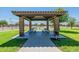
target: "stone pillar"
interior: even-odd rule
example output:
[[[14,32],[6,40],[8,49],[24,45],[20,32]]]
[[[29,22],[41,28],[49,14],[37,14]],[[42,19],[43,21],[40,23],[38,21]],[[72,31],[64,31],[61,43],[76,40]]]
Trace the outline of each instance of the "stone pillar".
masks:
[[[20,16],[19,19],[19,36],[24,36],[24,16]]]
[[[59,26],[59,17],[56,16],[55,15],[53,20],[54,22],[54,34],[59,35],[59,29],[60,31]]]
[[[32,24],[30,19],[29,22],[29,30],[31,30]]]
[[[49,32],[49,20],[47,20],[47,29]]]

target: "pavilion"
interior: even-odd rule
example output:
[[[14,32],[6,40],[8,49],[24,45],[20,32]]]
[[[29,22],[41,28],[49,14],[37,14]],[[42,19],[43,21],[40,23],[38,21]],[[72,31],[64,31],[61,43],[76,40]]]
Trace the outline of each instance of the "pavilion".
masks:
[[[32,25],[31,21],[35,20],[39,21],[37,20],[42,20],[40,21],[45,20],[47,23],[47,30],[49,30],[49,20],[53,20],[54,28],[54,34],[59,35],[59,29],[60,31],[59,24],[59,17],[65,14],[67,12],[65,11],[12,11],[13,14],[19,17],[19,35],[20,37],[24,36],[24,20],[26,20],[26,18],[29,19],[29,29],[31,30]]]

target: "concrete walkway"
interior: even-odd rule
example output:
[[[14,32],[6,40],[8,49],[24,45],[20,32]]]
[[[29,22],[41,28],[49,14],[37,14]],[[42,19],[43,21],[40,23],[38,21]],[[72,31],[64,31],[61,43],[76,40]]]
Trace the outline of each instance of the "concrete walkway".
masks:
[[[23,46],[19,51],[20,52],[60,52],[60,50],[53,44],[55,43],[51,43],[53,42],[49,39],[49,35],[46,31],[45,33],[39,32],[35,32],[37,33],[30,33],[29,39],[27,40]]]

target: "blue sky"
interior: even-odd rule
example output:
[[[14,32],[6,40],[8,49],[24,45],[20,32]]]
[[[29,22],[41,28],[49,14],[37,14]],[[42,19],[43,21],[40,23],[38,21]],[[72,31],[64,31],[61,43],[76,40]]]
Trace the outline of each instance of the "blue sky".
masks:
[[[18,21],[18,17],[12,14],[11,11],[52,11],[56,9],[58,7],[0,7],[0,20],[6,20],[10,23],[16,23]],[[78,22],[79,20],[79,8],[77,7],[63,7],[67,12],[68,10],[68,12],[71,17],[75,17],[77,20]]]

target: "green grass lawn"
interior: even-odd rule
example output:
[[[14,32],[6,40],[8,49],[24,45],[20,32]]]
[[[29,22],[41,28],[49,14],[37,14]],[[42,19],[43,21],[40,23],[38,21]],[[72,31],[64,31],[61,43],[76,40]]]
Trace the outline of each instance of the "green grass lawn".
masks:
[[[19,33],[19,31],[17,30],[10,30],[12,31],[0,32],[0,52],[12,52],[17,51],[21,48],[24,43],[24,41],[25,43],[27,39],[11,39],[11,38]]]
[[[1,45],[0,46],[0,52],[15,52],[19,50],[26,41],[28,39],[14,39],[10,40],[7,42]]]
[[[18,30],[12,30],[10,31],[0,32],[0,45],[10,40],[10,38],[11,38],[16,35],[18,34]]]
[[[51,39],[61,51],[70,52],[79,52],[79,28],[72,28],[74,29],[66,28],[61,28],[60,33],[60,34],[65,36],[66,38],[65,39],[55,40]]]
[[[61,28],[60,33],[60,34],[65,36],[66,38],[65,39],[55,40],[51,39],[61,51],[70,52],[79,52],[79,28],[72,28],[74,29],[67,28],[63,28],[65,27]],[[11,30],[13,31],[0,32],[0,52],[11,52],[18,51],[26,41],[28,39],[13,39],[11,40],[12,37],[18,34],[18,30]],[[26,27],[25,29],[26,33],[28,30]],[[26,29],[27,29],[27,30],[26,31]]]

